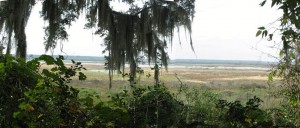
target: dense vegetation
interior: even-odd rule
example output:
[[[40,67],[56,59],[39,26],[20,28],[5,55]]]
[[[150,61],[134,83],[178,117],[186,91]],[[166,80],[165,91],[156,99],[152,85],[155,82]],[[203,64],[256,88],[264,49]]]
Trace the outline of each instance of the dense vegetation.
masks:
[[[158,64],[167,65],[168,58],[165,49],[169,40],[171,44],[175,28],[182,26],[190,33],[192,29],[190,25],[194,12],[194,0],[176,0],[172,1],[156,0],[146,2],[144,7],[135,6],[134,0],[123,0],[131,6],[128,12],[116,12],[109,7],[109,0],[62,0],[58,1],[50,0],[42,0],[43,7],[42,16],[49,26],[45,28],[46,35],[45,42],[46,50],[54,48],[58,40],[65,40],[68,36],[65,27],[75,21],[82,11],[86,11],[87,22],[86,28],[97,28],[96,34],[105,36],[105,45],[109,55],[107,59],[107,69],[111,71],[118,70],[128,62],[130,66],[129,78],[131,88],[119,93],[111,95],[109,100],[102,100],[99,96],[91,94],[83,97],[78,97],[80,91],[68,85],[74,77],[84,81],[87,77],[81,72],[85,69],[80,62],[73,61],[73,66],[67,66],[63,63],[64,57],[55,58],[45,55],[29,61],[25,61],[26,51],[26,37],[25,28],[32,8],[37,1],[33,0],[10,0],[0,3],[0,28],[1,36],[8,36],[3,44],[7,46],[7,55],[0,55],[0,127],[135,127],[259,127],[300,127],[299,105],[300,101],[299,89],[300,81],[299,59],[300,51],[299,45],[300,13],[300,2],[296,0],[271,0],[271,5],[279,7],[283,12],[283,16],[279,18],[280,26],[276,27],[270,26],[260,27],[257,36],[267,37],[272,41],[276,34],[281,36],[282,43],[281,60],[277,67],[269,76],[270,82],[275,75],[282,78],[283,89],[280,93],[289,101],[287,105],[273,109],[260,109],[262,100],[256,96],[246,101],[225,101],[219,95],[207,90],[201,91],[193,90],[182,83],[176,92],[170,92],[159,80]],[[134,80],[137,67],[140,57],[146,55],[149,63],[154,62],[155,85],[144,85]],[[13,36],[17,45],[16,58],[9,55]],[[51,69],[41,69],[42,64],[50,65]],[[265,6],[265,0],[260,4]]]
[[[257,96],[252,98],[244,104],[239,101],[230,102],[223,100],[216,94],[209,91],[197,92],[199,91],[189,89],[186,85],[182,84],[175,93],[169,92],[162,83],[151,86],[141,85],[132,85],[131,88],[120,93],[113,94],[109,101],[102,101],[100,96],[90,94],[84,97],[78,97],[78,90],[67,84],[76,76],[81,80],[85,80],[86,76],[80,71],[85,69],[80,62],[72,61],[73,65],[67,68],[63,62],[64,58],[60,55],[57,59],[47,55],[43,55],[26,63],[23,59],[16,59],[10,56],[1,56],[0,63],[0,75],[4,77],[0,78],[1,90],[0,126],[3,127],[256,127],[260,126],[265,127],[276,125],[275,122],[279,122],[276,126],[293,126],[285,116],[273,116],[273,112],[284,112],[280,110],[263,110],[259,108],[261,101]],[[42,64],[51,65],[51,69],[39,69]]]
[[[282,11],[282,16],[278,18],[278,20],[267,26],[260,27],[258,33],[257,31],[257,36],[262,35],[262,37],[267,37],[269,41],[280,39],[281,50],[279,54],[280,58],[279,63],[275,69],[269,74],[269,79],[272,80],[274,76],[278,76],[282,78],[282,84],[283,88],[282,93],[286,97],[290,104],[286,107],[290,107],[290,113],[291,119],[296,125],[298,128],[300,125],[300,118],[299,111],[300,97],[299,93],[300,85],[300,45],[299,43],[300,35],[299,31],[300,27],[300,1],[296,0],[271,0],[271,7],[278,7],[278,9]],[[265,0],[259,5],[264,6],[268,0]],[[279,22],[279,26],[275,24]]]

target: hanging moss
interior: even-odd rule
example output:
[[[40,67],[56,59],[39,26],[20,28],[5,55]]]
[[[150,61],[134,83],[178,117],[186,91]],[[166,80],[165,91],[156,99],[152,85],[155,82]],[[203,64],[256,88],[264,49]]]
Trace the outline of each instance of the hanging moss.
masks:
[[[65,27],[72,25],[72,22],[76,20],[83,11],[85,12],[87,21],[86,28],[97,28],[95,33],[108,38],[105,39],[110,41],[109,45],[106,45],[106,49],[110,54],[110,64],[116,67],[120,72],[122,68],[124,73],[125,61],[130,64],[131,73],[134,77],[137,64],[137,58],[142,55],[146,55],[149,63],[160,63],[167,67],[168,55],[166,51],[167,45],[172,45],[172,41],[174,34],[174,29],[180,30],[179,27],[183,26],[186,32],[190,35],[191,33],[191,24],[194,13],[194,4],[195,0],[176,0],[172,1],[158,0],[153,0],[145,1],[143,7],[139,7],[134,4],[135,0],[121,0],[130,5],[130,9],[126,12],[118,12],[113,10],[110,6],[110,0],[42,0],[42,8],[41,15],[48,24],[45,28],[45,47],[46,51],[55,48],[58,40],[68,40],[68,34]],[[2,14],[8,10],[13,10],[0,16],[0,29],[4,27],[9,39],[7,43],[8,53],[10,53],[11,39],[14,31],[17,47],[17,55],[24,57],[26,56],[26,39],[25,28],[32,6],[38,1],[34,0],[8,0],[7,4],[1,5],[0,13]],[[189,36],[191,45],[192,47],[192,41],[191,36]]]
[[[83,0],[44,0],[42,3],[43,7],[42,10],[41,15],[44,19],[44,20],[48,22],[48,26],[46,27],[45,28],[45,33],[46,35],[44,45],[45,43],[45,50],[47,51],[56,47],[56,44],[58,40],[67,40],[68,38],[68,34],[65,27],[67,26],[71,26],[73,21],[74,21],[79,18],[78,17],[81,11],[85,6],[85,1]]]
[[[154,45],[161,41],[156,40],[156,42],[153,41],[153,32],[157,33],[158,36],[161,37],[159,40],[164,40],[167,38],[171,43],[174,32],[174,28],[182,25],[191,33],[191,16],[185,11],[183,7],[173,2],[169,2],[157,1],[147,3],[147,6],[138,11],[140,13],[128,14],[124,14],[115,12],[110,9],[108,5],[108,1],[100,1],[100,7],[102,7],[98,15],[98,19],[104,19],[98,21],[98,26],[100,29],[105,28],[111,24],[111,29],[107,29],[111,35],[115,35],[114,30],[116,29],[117,36],[111,36],[116,39],[112,39],[112,45],[117,45],[123,48],[125,43],[128,49],[124,49],[129,56],[134,51],[143,51],[148,53],[148,57],[151,61],[151,58],[155,58],[154,49]],[[113,19],[111,23],[106,22],[106,19],[111,15]],[[117,47],[112,47],[112,51],[118,50],[122,50]],[[133,36],[127,37],[129,34],[127,33],[132,33],[134,38],[128,38]],[[137,16],[136,20],[131,20],[133,16]],[[127,26],[134,27],[131,29],[125,29],[129,27]],[[135,45],[136,50],[131,49],[134,48],[133,45]],[[129,30],[136,30],[134,31],[127,31]],[[128,22],[133,22],[129,24]],[[124,36],[127,38],[126,40]]]
[[[9,0],[1,3],[0,28],[0,30],[3,29],[5,34],[8,35],[6,45],[7,45],[7,49],[6,54],[10,54],[11,47],[12,43],[12,36],[14,33],[14,37],[16,44],[16,56],[19,57],[25,58],[26,56],[26,50],[27,46],[25,30],[26,25],[30,15],[31,11],[32,8],[35,3],[35,0]]]
[[[120,71],[125,65],[124,61],[130,63],[130,74],[135,76],[135,70],[137,66],[137,58],[141,55],[147,55],[148,61],[150,63],[162,63],[167,69],[168,59],[168,55],[166,51],[167,45],[168,44],[172,45],[172,41],[174,34],[174,30],[176,27],[179,32],[179,27],[183,26],[186,32],[190,35],[191,33],[191,20],[193,19],[194,7],[194,0],[182,1],[182,0],[173,2],[169,1],[160,0],[146,1],[144,7],[138,9],[134,6],[127,12],[116,12],[110,8],[108,0],[98,0],[96,5],[87,5],[89,9],[87,17],[87,21],[89,21],[86,26],[91,27],[95,27],[98,29],[97,34],[106,35],[110,41],[110,47],[107,46],[106,50],[110,53],[110,62]],[[192,43],[191,36],[189,36],[191,47]],[[128,3],[132,3],[132,1],[128,1]]]

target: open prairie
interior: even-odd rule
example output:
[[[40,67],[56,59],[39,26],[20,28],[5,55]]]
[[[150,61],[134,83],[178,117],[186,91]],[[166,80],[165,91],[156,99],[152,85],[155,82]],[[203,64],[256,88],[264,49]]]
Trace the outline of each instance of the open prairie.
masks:
[[[219,95],[222,98],[230,101],[235,100],[246,101],[254,96],[260,97],[264,101],[261,107],[270,108],[279,105],[282,101],[275,93],[279,88],[279,79],[275,79],[275,81],[270,84],[268,81],[268,74],[271,68],[272,67],[266,65],[226,64],[193,64],[186,63],[188,64],[179,63],[181,64],[171,64],[167,70],[163,69],[160,70],[160,80],[170,91],[175,93],[181,85],[187,87],[191,90],[204,91],[209,90],[214,93]],[[87,81],[80,81],[75,78],[71,83],[72,86],[81,90],[80,95],[86,95],[90,94],[99,95],[104,101],[109,95],[130,89],[128,77],[124,77],[120,74],[114,74],[112,84],[113,85],[111,90],[109,90],[109,82],[108,71],[105,70],[102,63],[88,63],[83,62],[82,64],[87,70],[83,71],[87,77]],[[154,84],[153,71],[149,65],[144,65],[142,69],[144,70],[144,74],[137,74],[137,83],[141,86],[148,86]]]

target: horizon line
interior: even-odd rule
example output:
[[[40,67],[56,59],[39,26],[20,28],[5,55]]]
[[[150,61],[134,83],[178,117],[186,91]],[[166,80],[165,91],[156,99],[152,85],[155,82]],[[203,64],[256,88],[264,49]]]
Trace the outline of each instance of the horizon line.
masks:
[[[204,60],[219,61],[247,61],[262,62],[279,62],[277,61],[272,61],[256,60],[251,60],[235,59],[215,59],[199,58],[177,58],[175,59],[168,59],[171,60]],[[104,56],[100,56],[86,55],[64,55],[62,56],[79,57],[93,57],[97,58],[97,57],[101,58],[100,57],[104,58]],[[28,53],[27,58],[31,56],[37,56],[44,55],[44,54],[29,54]],[[59,54],[54,54],[56,55],[50,55],[53,56],[59,56]],[[49,55],[50,54],[46,54],[45,55]]]

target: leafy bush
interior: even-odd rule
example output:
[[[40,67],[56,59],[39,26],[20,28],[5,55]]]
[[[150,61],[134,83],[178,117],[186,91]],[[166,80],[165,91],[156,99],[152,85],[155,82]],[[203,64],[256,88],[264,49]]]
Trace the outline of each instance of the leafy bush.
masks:
[[[128,112],[126,108],[119,106],[115,104],[111,101],[107,102],[100,102],[96,104],[94,104],[94,100],[92,100],[96,97],[90,96],[81,99],[83,102],[82,106],[83,110],[86,115],[88,120],[86,120],[86,127],[96,127],[94,128],[103,127],[124,127],[128,126],[129,118]]]
[[[181,104],[176,100],[173,97],[166,89],[163,85],[158,85],[151,88],[149,88],[148,92],[144,93],[137,101],[132,107],[131,112],[135,114],[133,116],[134,122],[134,127],[146,127],[144,126],[153,127],[166,127],[177,126],[179,119],[180,112],[182,108],[183,104]]]
[[[23,60],[8,56],[0,56],[0,95],[0,127],[96,127],[94,128],[103,127],[256,127],[260,126],[265,127],[269,127],[274,124],[273,117],[271,117],[272,112],[270,112],[259,109],[260,102],[263,102],[259,98],[255,97],[247,102],[245,107],[238,101],[230,102],[220,99],[219,95],[213,93],[208,89],[194,89],[190,90],[186,85],[181,85],[177,93],[171,94],[162,83],[151,86],[131,85],[130,90],[125,90],[122,92],[111,96],[111,100],[104,102],[100,100],[100,97],[89,94],[80,99],[78,96],[79,91],[67,85],[75,75],[78,79],[83,80],[87,77],[80,71],[85,68],[78,62],[72,61],[73,65],[67,68],[63,62],[64,58],[60,56],[56,59],[46,55],[40,57],[27,62]],[[286,124],[287,119],[281,118],[277,118],[277,122]],[[42,63],[45,63],[51,69],[40,69]]]
[[[226,127],[246,127],[244,128],[251,127],[269,127],[273,125],[271,118],[267,114],[267,113],[260,109],[259,110],[259,106],[262,101],[262,100],[254,96],[253,98],[248,100],[246,104],[246,106],[243,106],[240,101],[229,102],[225,100],[220,100],[217,104],[217,108],[221,109],[222,113],[219,118],[220,122],[219,126]]]
[[[8,56],[1,57],[0,66],[0,73],[2,77],[0,81],[1,95],[1,106],[0,110],[1,120],[1,127],[52,127],[75,126],[79,125],[82,117],[84,116],[80,110],[80,103],[77,98],[78,90],[68,86],[67,83],[69,83],[72,77],[76,75],[79,70],[83,69],[81,63],[76,63],[73,61],[74,66],[66,67],[63,62],[63,57],[61,56],[55,59],[50,56],[44,55],[32,60],[26,63],[24,60],[15,58]],[[50,70],[44,69],[40,72],[41,61],[43,61],[48,65],[54,65]],[[79,72],[79,79],[83,80],[87,77],[83,73]]]
[[[191,91],[187,91],[186,93],[186,97],[188,102],[189,103],[185,104],[185,109],[184,111],[186,119],[186,124],[184,125],[195,126],[201,126],[214,127],[217,121],[216,119],[219,115],[219,112],[215,105],[220,97],[219,95],[214,93],[210,90],[206,88],[197,88],[199,89],[194,89]]]
[[[16,124],[20,124],[22,122],[15,121],[12,113],[18,110],[18,105],[22,102],[18,99],[20,99],[26,96],[24,96],[24,92],[25,92],[34,87],[38,82],[39,75],[37,71],[33,66],[25,62],[25,60],[21,59],[16,59],[10,56],[0,56],[0,95],[0,127],[12,126]]]

